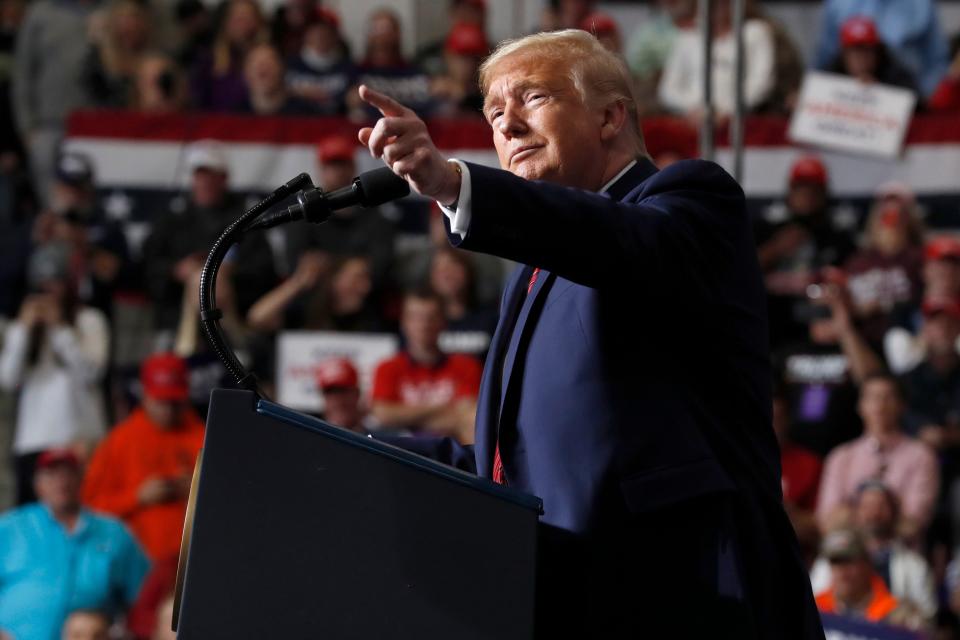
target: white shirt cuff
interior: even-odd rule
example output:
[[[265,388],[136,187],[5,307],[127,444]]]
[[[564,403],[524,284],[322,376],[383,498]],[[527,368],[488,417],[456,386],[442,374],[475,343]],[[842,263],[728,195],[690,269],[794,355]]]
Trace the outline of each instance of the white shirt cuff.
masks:
[[[458,235],[461,239],[465,238],[468,231],[472,213],[471,210],[471,181],[469,169],[465,163],[456,159],[449,160],[458,164],[461,170],[461,185],[458,199],[456,203],[456,209],[451,209],[438,202],[441,210],[449,219],[451,232]]]

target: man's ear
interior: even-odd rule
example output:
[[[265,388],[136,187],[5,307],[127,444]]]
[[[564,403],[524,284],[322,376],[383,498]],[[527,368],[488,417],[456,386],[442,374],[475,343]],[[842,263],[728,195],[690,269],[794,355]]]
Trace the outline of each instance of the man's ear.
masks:
[[[602,113],[601,136],[601,141],[608,142],[616,138],[624,127],[629,116],[625,104],[620,99],[607,104],[604,108]]]

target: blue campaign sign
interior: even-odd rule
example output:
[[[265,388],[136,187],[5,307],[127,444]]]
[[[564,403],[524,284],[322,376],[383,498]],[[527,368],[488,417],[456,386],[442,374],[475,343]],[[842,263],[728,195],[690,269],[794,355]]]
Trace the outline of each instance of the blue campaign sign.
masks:
[[[872,623],[830,614],[821,614],[821,617],[827,640],[924,640],[926,636],[920,633],[897,627]]]

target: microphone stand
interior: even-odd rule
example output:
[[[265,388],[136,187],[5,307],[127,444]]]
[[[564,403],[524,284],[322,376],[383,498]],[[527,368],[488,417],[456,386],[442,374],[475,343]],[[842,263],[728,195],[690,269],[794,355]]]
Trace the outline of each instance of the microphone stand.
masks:
[[[223,260],[231,246],[243,239],[244,233],[256,227],[257,219],[272,206],[295,192],[313,186],[310,178],[306,173],[302,173],[280,187],[246,211],[223,231],[211,248],[201,272],[199,290],[200,323],[214,352],[237,383],[240,388],[252,391],[261,397],[265,397],[254,374],[245,370],[231,347],[219,322],[223,315],[216,305],[216,279]]]

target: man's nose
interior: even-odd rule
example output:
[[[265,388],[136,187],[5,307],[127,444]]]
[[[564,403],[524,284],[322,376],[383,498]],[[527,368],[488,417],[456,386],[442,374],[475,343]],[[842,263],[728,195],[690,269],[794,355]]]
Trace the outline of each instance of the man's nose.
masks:
[[[522,114],[516,108],[506,108],[500,118],[497,124],[499,132],[505,137],[509,139],[517,136],[521,136],[528,132],[529,128]]]

